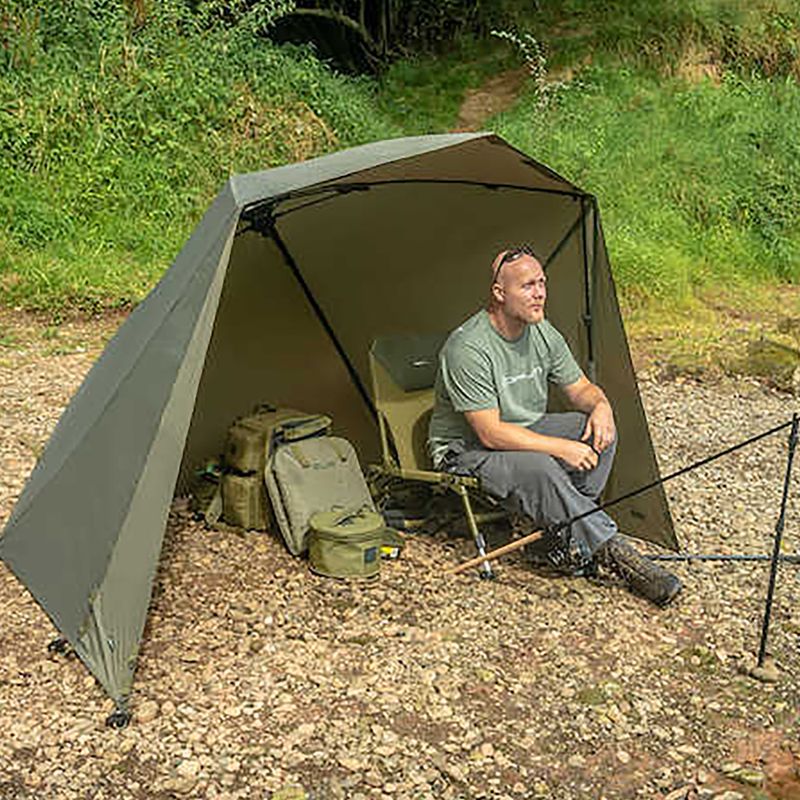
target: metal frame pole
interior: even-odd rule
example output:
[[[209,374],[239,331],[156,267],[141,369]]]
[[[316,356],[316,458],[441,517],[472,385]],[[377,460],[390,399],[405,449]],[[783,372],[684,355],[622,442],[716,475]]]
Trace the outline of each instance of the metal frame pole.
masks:
[[[596,372],[593,329],[593,289],[592,282],[593,272],[590,268],[588,248],[588,238],[586,230],[587,214],[587,209],[590,205],[585,198],[581,198],[581,238],[583,269],[584,297],[584,311],[583,316],[587,345],[587,368],[588,376],[591,381],[596,381]]]
[[[275,216],[270,207],[261,208],[261,214],[257,218],[253,218],[251,222],[253,229],[266,238],[271,239],[281,254],[285,263],[293,275],[311,308],[342,361],[355,388],[361,397],[373,419],[378,420],[378,413],[370,395],[353,363],[312,291],[288,247],[277,228]]]
[[[485,540],[479,529],[472,509],[468,491],[466,486],[458,484],[455,490],[461,499],[467,520],[469,529],[475,543],[479,556],[475,561],[479,563],[480,575],[481,579],[493,579],[495,575],[492,567],[488,560],[484,560],[487,553]]]
[[[757,663],[758,667],[763,666],[767,643],[768,633],[775,588],[781,541],[785,523],[785,514],[788,497],[793,459],[798,439],[798,427],[800,420],[797,413],[794,413],[789,438],[787,461],[780,511],[776,525],[769,581]]]

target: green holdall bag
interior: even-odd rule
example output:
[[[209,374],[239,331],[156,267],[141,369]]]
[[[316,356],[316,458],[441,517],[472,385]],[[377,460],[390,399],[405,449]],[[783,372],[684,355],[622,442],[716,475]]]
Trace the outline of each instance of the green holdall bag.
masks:
[[[309,559],[311,570],[323,576],[338,578],[372,578],[378,576],[381,562],[381,550],[384,540],[384,521],[380,515],[367,507],[354,511],[328,511],[314,513],[310,518]]]
[[[310,414],[290,408],[276,408],[266,404],[257,408],[253,414],[238,419],[229,427],[225,450],[225,464],[231,470],[245,474],[254,473],[263,474],[266,459],[277,444],[303,439],[310,436],[323,435],[329,432],[331,425],[331,418],[321,414]]]

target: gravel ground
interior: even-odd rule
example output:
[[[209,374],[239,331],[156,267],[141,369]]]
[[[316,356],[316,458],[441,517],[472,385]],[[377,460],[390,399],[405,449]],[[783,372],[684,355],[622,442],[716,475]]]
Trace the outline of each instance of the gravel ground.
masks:
[[[675,567],[687,588],[677,604],[661,612],[612,584],[543,576],[510,555],[491,584],[442,574],[448,566],[471,555],[469,542],[440,535],[412,538],[400,561],[384,564],[379,582],[350,584],[314,577],[271,536],[201,528],[177,502],[170,519],[132,701],[134,724],[118,732],[102,725],[112,706],[80,661],[45,651],[56,630],[11,573],[0,564],[0,798],[353,798],[664,798],[800,798],[798,726],[800,598],[797,567],[784,566],[779,573],[770,642],[775,682],[758,682],[746,674],[755,661],[768,574],[765,564],[702,563]],[[4,522],[59,413],[92,361],[107,330],[76,326],[36,333],[23,317],[0,320],[0,415],[4,432],[0,449],[0,519]],[[679,538],[687,552],[769,553],[785,466],[786,437],[781,434],[671,483],[669,493]],[[641,387],[662,469],[670,471],[788,419],[796,406],[793,398],[748,381],[704,383],[644,379]],[[796,498],[787,515],[786,552],[800,551]]]

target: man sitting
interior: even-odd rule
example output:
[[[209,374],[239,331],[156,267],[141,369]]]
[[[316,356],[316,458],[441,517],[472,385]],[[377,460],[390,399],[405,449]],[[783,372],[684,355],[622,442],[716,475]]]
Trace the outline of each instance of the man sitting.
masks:
[[[595,509],[611,468],[616,447],[616,430],[612,408],[603,390],[585,377],[560,333],[545,319],[546,275],[529,246],[499,252],[493,263],[489,303],[452,332],[441,351],[435,390],[436,400],[429,432],[429,447],[435,468],[478,477],[483,487],[513,510],[525,514],[538,525],[552,526]],[[624,579],[631,590],[662,606],[671,602],[682,588],[678,578],[639,554],[617,531],[616,523],[601,510],[573,523],[567,533],[572,567],[606,566]],[[575,413],[546,413],[548,382],[560,387]]]

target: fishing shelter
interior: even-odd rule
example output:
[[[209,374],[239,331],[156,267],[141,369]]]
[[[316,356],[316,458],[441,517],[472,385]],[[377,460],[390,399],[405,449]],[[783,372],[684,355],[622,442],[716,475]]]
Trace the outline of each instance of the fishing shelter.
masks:
[[[221,451],[229,422],[263,402],[330,414],[338,433],[354,443],[364,464],[378,457],[378,432],[369,392],[368,350],[375,337],[388,334],[435,333],[450,330],[475,311],[487,296],[492,257],[505,246],[529,242],[540,255],[548,273],[548,318],[561,330],[587,374],[604,387],[615,409],[620,439],[617,461],[605,495],[614,498],[659,476],[625,338],[595,198],[492,134],[451,134],[377,142],[294,165],[233,177],[227,182],[162,280],[132,313],[98,359],[64,413],[14,509],[0,541],[0,556],[29,590],[121,709],[130,692],[169,507],[175,492],[184,490],[194,469]],[[661,487],[617,505],[614,515],[623,531],[673,548],[677,544]]]

